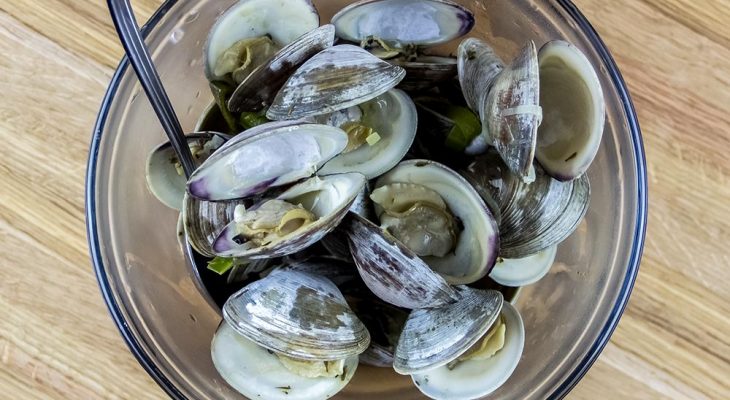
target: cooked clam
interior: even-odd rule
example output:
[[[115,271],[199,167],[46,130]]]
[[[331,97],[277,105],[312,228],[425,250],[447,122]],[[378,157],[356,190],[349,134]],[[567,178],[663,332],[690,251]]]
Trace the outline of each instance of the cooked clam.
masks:
[[[161,202],[168,207],[179,210],[182,206],[186,179],[170,141],[161,144],[151,151],[147,159],[145,174],[148,190]],[[185,136],[194,160],[198,165],[204,161],[230,137],[226,135],[212,132],[200,132]]]
[[[251,129],[229,141],[204,162],[190,177],[187,184],[188,192],[199,199],[213,201],[243,198],[264,192],[269,188],[288,184],[311,175],[330,159],[342,151],[347,143],[347,135],[341,130],[332,126],[304,123],[297,121],[280,122],[263,124]]]
[[[590,185],[587,177],[583,176],[571,182],[560,182],[550,177],[540,168],[536,168],[536,179],[532,184],[516,183],[514,193],[503,203],[500,230],[500,256],[507,258],[520,258],[535,254],[562,242],[575,231],[587,211],[590,200]]]
[[[248,285],[230,297],[223,307],[223,318],[240,334],[262,346],[290,357],[305,360],[320,361],[337,360],[362,353],[369,345],[370,337],[366,328],[349,307],[344,297],[334,284],[328,279],[308,273],[290,270],[277,272]]]
[[[459,81],[466,104],[484,120],[485,103],[487,94],[496,77],[505,67],[504,62],[499,58],[491,47],[481,40],[474,38],[467,38],[460,43],[457,53],[457,66]],[[491,139],[489,135],[485,134],[486,139],[491,143]]]
[[[405,70],[381,60],[359,47],[351,45],[337,45],[324,50],[308,60],[289,78],[277,95],[266,114],[267,118],[274,120],[286,120],[302,118],[330,113],[363,103],[392,89],[405,77]]]
[[[267,52],[268,57],[260,57],[256,49],[246,48],[245,43],[251,44],[252,39],[271,42],[273,46],[285,46],[304,34],[318,27],[319,23],[319,15],[309,0],[279,0],[275,2],[268,0],[242,0],[233,5],[220,16],[209,33],[204,49],[205,69],[206,75],[210,81],[225,80],[230,68],[223,68],[221,58],[228,50],[236,50],[236,44],[243,42],[244,46],[240,46],[242,51],[230,51],[233,61],[239,61],[242,57],[250,62],[252,57],[260,61],[253,63],[260,65],[277,50]],[[283,25],[280,21],[289,21]]]
[[[543,108],[543,121],[538,131],[536,157],[546,171],[556,179],[563,181],[571,180],[582,175],[587,170],[598,150],[603,133],[605,118],[605,106],[600,82],[590,62],[584,54],[574,46],[564,41],[552,41],[544,45],[539,51],[540,88],[540,102]]]
[[[383,40],[405,44],[424,45],[433,45],[443,43],[464,35],[472,29],[475,20],[473,14],[465,8],[448,0],[362,0],[342,9],[332,19],[332,23],[337,27],[337,36],[348,41],[359,42],[370,36]]]
[[[313,177],[293,186],[274,199],[265,199],[248,209],[240,205],[236,207],[234,219],[219,235],[211,246],[216,255],[228,257],[234,256],[252,259],[278,257],[294,253],[304,249],[319,240],[338,225],[359,193],[365,185],[366,181],[364,175],[357,173],[348,173]]]
[[[326,376],[309,377],[296,372],[302,370],[287,368],[283,358],[239,334],[224,321],[218,328],[211,345],[211,355],[215,368],[228,384],[249,399],[262,398],[276,400],[323,400],[335,395],[349,383],[358,366],[358,356],[354,355],[341,360],[317,363],[327,370],[332,370],[335,376]],[[316,367],[309,367],[309,363],[305,371],[316,370]]]
[[[252,398],[263,395],[269,398],[325,399],[342,389],[357,368],[357,356],[366,349],[370,341],[368,330],[351,310],[337,287],[328,279],[300,271],[287,270],[274,273],[245,287],[230,297],[223,307],[224,321],[213,340],[212,353],[214,364],[226,381],[242,393]]]
[[[393,89],[362,104],[346,109],[346,114],[341,112],[316,118],[318,122],[336,125],[348,133],[348,145],[342,153],[326,163],[319,172],[323,174],[349,172],[356,171],[365,174],[368,179],[376,178],[392,168],[405,156],[415,137],[418,124],[415,105],[408,95],[398,89]]]
[[[292,73],[310,58],[319,52],[332,46],[334,42],[334,27],[330,25],[324,25],[305,34],[283,48],[275,54],[267,61],[254,70],[244,79],[240,83],[230,97],[227,104],[231,112],[256,111],[270,104],[274,99],[277,93]]]
[[[183,200],[181,213],[185,235],[192,248],[203,256],[210,257],[217,256],[213,248],[213,244],[220,233],[234,218],[234,211],[236,206],[246,204],[244,201],[236,200],[229,202],[212,202],[198,199],[185,193]]]
[[[539,104],[539,72],[535,45],[531,40],[520,52],[513,62],[504,69],[496,76],[487,96],[484,106],[483,123],[483,132],[487,133],[495,147],[511,171],[523,179],[527,179],[534,157],[537,131],[542,119],[542,110]]]
[[[451,169],[435,162],[423,160],[406,160],[378,179],[371,197],[375,202],[381,225],[422,258],[431,268],[453,284],[465,284],[474,282],[488,274],[495,262],[499,245],[499,238],[496,223],[484,202],[471,185]]]
[[[492,393],[506,382],[515,370],[519,362],[523,351],[525,340],[524,324],[520,315],[514,306],[504,301],[500,315],[496,323],[492,324],[487,332],[476,345],[460,355],[454,362],[426,371],[413,374],[412,379],[421,392],[434,399],[465,400],[477,399]]]
[[[410,309],[417,308],[435,307],[455,301],[456,296],[453,290],[443,278],[431,270],[429,266],[400,242],[371,222],[350,212],[344,221],[344,227],[347,232],[350,244],[350,250],[361,277],[364,282],[372,292],[384,301],[397,306]]]
[[[458,301],[438,308],[413,310],[406,321],[395,351],[394,368],[396,372],[406,375],[421,373],[446,365],[455,360],[481,339],[498,319],[503,305],[503,296],[499,291],[473,289],[466,286],[458,286],[457,290],[459,297]]]

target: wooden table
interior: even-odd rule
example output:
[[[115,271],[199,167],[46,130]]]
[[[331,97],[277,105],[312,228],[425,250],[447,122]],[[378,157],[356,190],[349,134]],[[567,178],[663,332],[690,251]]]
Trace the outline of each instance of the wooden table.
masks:
[[[103,1],[82,0],[0,0],[0,135],[2,146],[0,161],[0,399],[165,398],[163,394],[127,350],[102,301],[89,261],[84,225],[84,177],[90,134],[101,98],[122,52]],[[569,397],[573,399],[622,398],[730,399],[730,99],[730,0],[579,0],[578,5],[591,20],[615,56],[631,90],[642,125],[648,162],[650,193],[649,229],[641,272],[629,306],[613,338],[598,361]],[[139,0],[135,5],[143,21],[152,13],[161,0]]]

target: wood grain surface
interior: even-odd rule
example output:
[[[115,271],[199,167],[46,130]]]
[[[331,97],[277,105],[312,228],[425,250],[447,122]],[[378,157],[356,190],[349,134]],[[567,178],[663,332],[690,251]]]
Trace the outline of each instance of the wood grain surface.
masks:
[[[96,0],[0,0],[0,180],[0,399],[160,399],[166,397],[128,352],[104,305],[89,261],[84,224],[84,176],[91,130],[103,94],[122,52],[104,2]],[[628,308],[609,345],[569,399],[730,399],[730,27],[730,0],[578,0],[578,6],[594,24],[615,57],[631,90],[642,126],[648,162],[650,191],[649,228],[641,272]],[[161,0],[135,1],[140,20],[146,20]]]

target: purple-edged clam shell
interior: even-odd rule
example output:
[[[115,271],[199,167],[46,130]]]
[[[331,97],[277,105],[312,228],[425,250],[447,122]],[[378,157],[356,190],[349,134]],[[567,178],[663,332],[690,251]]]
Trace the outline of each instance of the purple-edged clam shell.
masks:
[[[301,251],[320,240],[340,223],[359,192],[363,189],[366,183],[365,177],[358,173],[348,173],[313,177],[295,185],[276,198],[301,205],[316,215],[318,219],[311,224],[306,226],[279,240],[263,246],[253,247],[241,236],[236,221],[232,222],[226,226],[215,240],[212,246],[214,253],[219,256],[230,257],[239,257],[254,259],[281,257]]]
[[[424,46],[441,44],[465,35],[474,27],[475,19],[471,11],[456,3],[445,0],[363,0],[342,9],[332,19],[332,23],[337,27],[337,36],[348,41],[359,42],[370,35],[386,41]]]
[[[272,187],[285,185],[310,176],[329,160],[341,152],[347,144],[347,135],[340,129],[332,126],[306,123],[299,121],[286,121],[263,124],[246,131],[230,140],[203,163],[190,177],[187,184],[187,190],[193,196],[203,200],[214,201],[244,198],[262,193]]]
[[[352,255],[361,277],[370,290],[382,300],[391,304],[409,309],[435,307],[455,301],[456,296],[454,291],[443,278],[431,270],[429,266],[414,253],[371,222],[353,213],[349,213],[343,222],[343,228],[347,231]]]

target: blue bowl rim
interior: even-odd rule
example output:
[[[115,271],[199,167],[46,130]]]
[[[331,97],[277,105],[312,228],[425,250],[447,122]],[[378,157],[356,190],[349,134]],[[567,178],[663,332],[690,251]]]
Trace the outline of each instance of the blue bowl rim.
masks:
[[[646,163],[642,137],[634,106],[624,80],[613,58],[599,35],[585,17],[570,0],[557,0],[587,36],[601,58],[622,101],[632,139],[633,149],[636,160],[637,182],[637,221],[628,268],[617,299],[607,321],[601,330],[597,339],[577,366],[565,380],[548,398],[555,399],[563,398],[580,380],[590,368],[608,342],[626,307],[637,276],[643,250],[647,221],[648,192],[646,178]],[[145,351],[135,337],[130,327],[125,323],[123,313],[114,298],[108,277],[105,271],[98,235],[96,216],[97,210],[95,201],[97,165],[101,136],[110,110],[111,104],[124,74],[129,66],[128,58],[124,57],[120,62],[113,76],[103,99],[96,121],[91,142],[86,177],[85,206],[88,244],[93,266],[102,295],[113,319],[130,350],[146,371],[172,399],[187,399],[185,395],[169,380],[156,364],[150,354]],[[179,0],[166,0],[141,29],[142,36],[146,38],[152,30]]]

